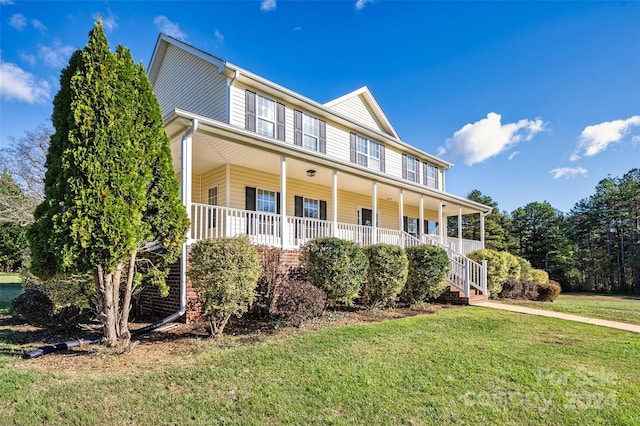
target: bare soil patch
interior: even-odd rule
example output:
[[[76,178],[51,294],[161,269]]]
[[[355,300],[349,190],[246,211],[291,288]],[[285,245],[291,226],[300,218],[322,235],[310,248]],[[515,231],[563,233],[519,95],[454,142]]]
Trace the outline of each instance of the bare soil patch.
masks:
[[[210,339],[204,323],[171,323],[145,335],[136,337],[134,346],[131,350],[123,351],[107,349],[100,345],[81,345],[70,350],[57,352],[26,361],[24,365],[52,372],[63,370],[73,370],[79,373],[88,370],[117,370],[163,364],[170,365],[202,352],[209,348],[227,348],[259,342],[267,338],[279,338],[298,333],[302,330],[315,330],[320,328],[370,323],[413,316],[430,314],[442,309],[457,308],[453,305],[423,304],[418,306],[381,310],[327,311],[320,317],[307,321],[299,328],[290,326],[278,321],[261,321],[253,319],[233,318],[225,330],[225,338],[221,340]],[[0,317],[0,342],[8,343],[0,352],[18,357],[43,345],[50,345],[69,340],[94,338],[99,335],[97,326],[94,332],[84,332],[77,335],[66,335],[52,332],[26,324],[12,317]],[[151,322],[140,322],[130,323],[131,330],[143,327]]]

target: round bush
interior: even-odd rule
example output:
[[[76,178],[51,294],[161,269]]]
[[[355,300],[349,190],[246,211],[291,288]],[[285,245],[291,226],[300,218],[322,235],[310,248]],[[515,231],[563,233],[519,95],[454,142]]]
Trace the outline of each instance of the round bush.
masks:
[[[362,249],[355,243],[331,237],[311,240],[302,246],[300,258],[302,267],[309,282],[319,288],[324,290],[327,296],[327,306],[335,306],[339,305],[352,306],[355,299],[359,294],[361,288],[365,281],[368,264],[368,260]]]
[[[367,278],[362,290],[362,299],[370,306],[374,306],[379,305],[389,299],[394,299],[398,295],[405,285],[407,279],[408,267],[408,261],[407,256],[401,247],[381,243],[365,247],[364,250],[369,262],[369,267],[367,271]]]
[[[483,249],[466,255],[471,259],[478,263],[482,263],[485,259],[487,262],[487,284],[490,295],[492,298],[496,298],[501,293],[503,284],[504,284],[509,276],[509,260],[503,253],[495,250]]]
[[[516,280],[520,279],[522,272],[522,267],[518,257],[508,252],[500,252],[502,256],[504,256],[505,260],[507,264],[507,270],[508,278],[516,279]]]
[[[550,280],[546,283],[538,283],[537,287],[538,291],[537,300],[540,301],[552,301],[556,299],[559,295],[561,291],[561,285],[555,281]]]
[[[239,316],[246,312],[254,301],[257,282],[261,270],[259,257],[257,249],[251,244],[247,236],[204,240],[199,241],[191,247],[188,275],[193,286],[198,292],[202,302],[203,313],[209,321],[211,329],[211,335],[221,337],[224,329],[231,315]]]
[[[549,282],[549,276],[547,272],[543,270],[539,269],[533,269],[531,272],[531,279],[536,282],[540,284],[545,284]]]
[[[408,261],[408,272],[406,284],[401,294],[401,299],[406,302],[413,303],[425,301],[431,298],[436,298],[445,291],[447,287],[446,276],[450,266],[450,262],[446,251],[438,247],[427,245],[421,245],[419,246],[409,247],[405,250]]]
[[[532,280],[531,271],[532,273],[533,268],[531,264],[528,260],[521,257],[516,257],[516,258],[520,265],[520,270],[521,270],[519,279],[524,280],[528,280],[528,281]]]
[[[35,289],[26,289],[12,301],[11,308],[11,312],[20,316],[31,325],[42,327],[48,327],[54,314],[55,307],[53,301],[42,291]]]

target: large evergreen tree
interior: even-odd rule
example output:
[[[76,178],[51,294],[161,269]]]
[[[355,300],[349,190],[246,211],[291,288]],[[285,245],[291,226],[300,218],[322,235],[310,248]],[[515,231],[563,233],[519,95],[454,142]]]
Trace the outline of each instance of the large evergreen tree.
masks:
[[[475,189],[467,195],[467,199],[478,202],[493,208],[490,214],[485,217],[485,248],[492,249],[501,251],[507,249],[507,234],[505,227],[508,222],[507,216],[499,210],[498,203],[489,196],[483,194],[477,189]],[[481,236],[480,219],[478,214],[471,214],[467,215],[463,215],[463,238],[474,240],[480,240]]]
[[[186,213],[179,199],[179,188],[173,172],[168,138],[164,132],[160,109],[143,67],[134,63],[128,49],[119,46],[115,53],[111,52],[101,24],[97,22],[89,35],[89,41],[84,49],[75,53],[61,76],[60,89],[54,100],[53,122],[55,130],[47,156],[47,172],[45,176],[45,200],[36,210],[34,225],[29,230],[33,272],[42,277],[68,273],[92,273],[96,284],[97,312],[102,322],[105,341],[108,346],[129,344],[128,318],[131,298],[135,285],[141,284],[145,275],[157,284],[162,284],[170,263],[176,261],[188,224]]]

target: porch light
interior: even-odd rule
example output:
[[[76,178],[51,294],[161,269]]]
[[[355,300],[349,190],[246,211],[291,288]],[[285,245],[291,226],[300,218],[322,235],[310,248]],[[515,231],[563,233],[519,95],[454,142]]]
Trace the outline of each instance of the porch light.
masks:
[[[310,177],[314,177],[316,173],[316,171],[312,169],[310,169],[306,171],[307,176]]]

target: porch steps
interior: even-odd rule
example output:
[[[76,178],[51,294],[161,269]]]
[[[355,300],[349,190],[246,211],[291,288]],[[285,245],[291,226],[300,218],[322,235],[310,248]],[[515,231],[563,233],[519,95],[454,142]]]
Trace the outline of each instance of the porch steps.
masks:
[[[475,303],[481,302],[488,301],[488,295],[477,294],[473,291],[469,298],[466,297],[458,290],[449,286],[439,297],[434,300],[439,303],[458,305],[471,305]]]

